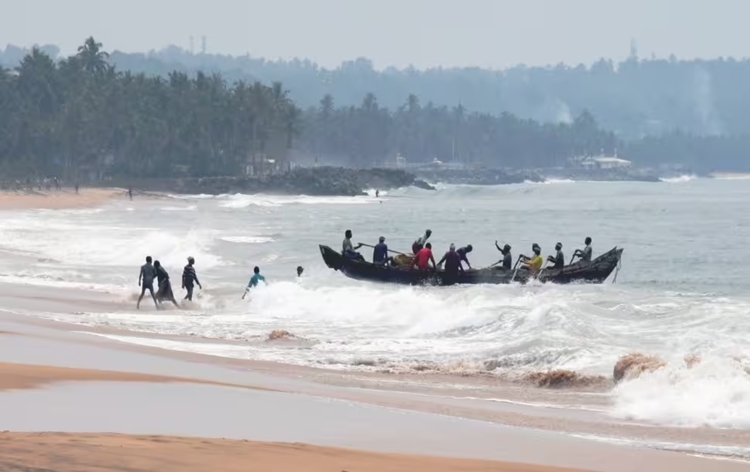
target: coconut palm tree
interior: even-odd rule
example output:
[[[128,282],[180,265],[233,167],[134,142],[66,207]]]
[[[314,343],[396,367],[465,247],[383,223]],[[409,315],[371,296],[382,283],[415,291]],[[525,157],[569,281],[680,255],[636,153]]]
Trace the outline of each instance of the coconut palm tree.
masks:
[[[93,37],[89,37],[80,48],[79,46],[77,57],[81,60],[83,68],[90,74],[96,75],[100,75],[107,71],[110,67],[107,61],[109,57],[108,53],[102,50],[102,43],[96,42]]]

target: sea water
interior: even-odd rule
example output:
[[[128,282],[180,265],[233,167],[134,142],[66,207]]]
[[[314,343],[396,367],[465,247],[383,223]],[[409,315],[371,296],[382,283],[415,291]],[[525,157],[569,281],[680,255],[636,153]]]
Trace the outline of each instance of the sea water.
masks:
[[[562,369],[609,377],[619,357],[637,351],[667,360],[667,368],[618,385],[613,392],[612,415],[664,424],[750,428],[750,378],[745,371],[750,335],[750,265],[744,262],[750,226],[750,184],[739,180],[680,179],[659,183],[612,183],[570,182],[492,186],[439,185],[436,192],[410,188],[356,197],[325,197],[257,195],[183,196],[113,202],[97,209],[8,211],[0,214],[0,250],[23,257],[0,257],[0,281],[113,293],[122,301],[109,313],[41,313],[37,315],[93,326],[107,326],[161,335],[185,335],[227,342],[194,342],[178,337],[119,337],[123,341],[220,356],[276,361],[337,369],[506,374]],[[497,286],[409,287],[354,281],[324,266],[318,247],[319,243],[339,249],[346,229],[354,231],[353,241],[375,244],[382,235],[391,249],[406,251],[427,228],[438,259],[451,243],[475,246],[469,258],[474,268],[488,265],[502,258],[494,243],[511,244],[514,258],[539,243],[546,258],[561,241],[567,260],[588,235],[593,238],[594,256],[616,246],[626,248],[616,283],[560,286],[538,284]],[[204,289],[198,292],[196,302],[187,310],[135,311],[138,271],[147,254],[160,261],[171,276],[178,297],[180,274],[188,256],[193,256]],[[256,264],[269,283],[240,298]],[[264,343],[272,330],[285,330],[296,336],[292,342]],[[700,355],[703,362],[689,370],[682,359],[691,354]],[[296,278],[297,265],[306,268],[302,278]],[[369,260],[372,249],[360,249]]]

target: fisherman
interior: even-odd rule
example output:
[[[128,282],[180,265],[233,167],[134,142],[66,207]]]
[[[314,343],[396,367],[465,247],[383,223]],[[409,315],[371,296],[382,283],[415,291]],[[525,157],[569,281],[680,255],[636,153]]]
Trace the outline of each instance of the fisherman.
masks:
[[[156,296],[156,300],[161,303],[164,300],[171,301],[175,306],[179,308],[179,303],[175,300],[169,276],[168,274],[158,260],[154,262],[154,266],[158,283],[158,290]]]
[[[415,241],[412,246],[412,253],[416,255],[420,250],[424,247],[432,233],[431,229],[427,229],[424,235]]]
[[[385,265],[392,262],[392,258],[388,257],[388,248],[385,242],[385,238],[380,235],[378,244],[375,245],[373,249],[373,263],[377,265]]]
[[[461,261],[465,262],[470,270],[471,270],[471,266],[467,258],[467,254],[473,251],[473,246],[470,244],[465,247],[457,249],[456,252],[459,256]]]
[[[464,272],[461,262],[461,257],[457,251],[454,244],[452,243],[449,248],[449,249],[437,265],[438,269],[445,262],[445,268],[443,276],[443,285],[452,285],[458,282],[458,272]]]
[[[193,296],[194,284],[197,284],[202,291],[202,287],[199,281],[194,267],[195,261],[193,257],[188,257],[188,264],[184,268],[182,276],[182,288],[187,290],[187,293],[185,299],[191,301]]]
[[[541,247],[537,244],[535,242],[532,246],[532,248],[534,255],[533,257],[522,255],[520,257],[524,264],[526,268],[533,272],[538,272],[541,268],[543,264],[543,259],[541,255]]]
[[[265,283],[265,277],[260,274],[260,270],[258,266],[257,266],[253,269],[254,274],[251,278],[248,284],[247,289],[249,289],[257,286],[260,281],[261,283],[261,281]]]
[[[375,194],[376,198],[379,198],[380,193],[378,189],[377,188]]]
[[[549,256],[547,261],[553,263],[555,269],[562,269],[565,264],[565,259],[564,255],[562,251],[562,245],[559,241],[555,246],[556,254],[555,256]]]
[[[506,243],[502,249],[499,245],[496,239],[495,244],[496,248],[503,254],[502,265],[503,268],[509,270],[512,268],[512,263],[511,246]]]
[[[427,243],[426,246],[418,251],[412,262],[411,268],[417,266],[421,272],[426,272],[429,268],[429,262],[433,262],[432,263],[433,270],[436,270],[436,266],[434,258],[432,252],[432,247],[431,243]]]
[[[137,304],[137,309],[139,309],[141,301],[145,294],[147,289],[150,293],[158,311],[158,306],[153,288],[153,281],[156,276],[156,271],[153,265],[151,256],[146,256],[146,264],[141,266],[138,283],[141,288],[141,292]]]
[[[592,238],[587,236],[585,239],[585,248],[582,250],[576,249],[572,258],[579,257],[581,261],[586,262],[590,262],[592,258],[592,246],[591,248]]]
[[[342,244],[342,255],[345,257],[353,260],[364,261],[363,257],[357,250],[362,247],[361,243],[354,247],[351,241],[352,235],[352,230],[345,230],[345,238]]]
[[[304,268],[302,266],[298,266],[296,270],[298,278],[299,277],[301,277],[304,271]]]

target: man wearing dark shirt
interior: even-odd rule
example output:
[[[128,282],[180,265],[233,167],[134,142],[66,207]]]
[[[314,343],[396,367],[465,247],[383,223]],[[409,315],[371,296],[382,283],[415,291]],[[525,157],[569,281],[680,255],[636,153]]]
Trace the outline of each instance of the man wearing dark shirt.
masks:
[[[385,242],[385,237],[381,236],[378,244],[374,246],[373,253],[373,263],[377,265],[385,265],[390,259],[388,256],[388,248]]]
[[[548,262],[554,263],[554,268],[559,269],[563,268],[565,264],[565,259],[564,255],[562,251],[562,245],[559,241],[555,247],[556,252],[556,256],[548,256]]]
[[[438,268],[445,262],[445,269],[443,275],[443,285],[452,285],[458,282],[458,272],[463,272],[463,268],[461,264],[461,258],[453,243],[451,244],[448,252],[443,257],[438,264]]]
[[[470,244],[465,247],[457,249],[456,252],[459,256],[461,261],[465,262],[466,263],[468,268],[471,269],[471,266],[467,258],[467,254],[473,251],[473,246]]]
[[[195,283],[202,289],[202,287],[198,279],[194,266],[195,261],[193,257],[188,257],[188,265],[186,265],[183,271],[182,278],[182,288],[187,290],[186,300],[192,301],[192,297]]]
[[[137,302],[137,309],[139,309],[141,301],[147,289],[149,291],[156,307],[158,310],[158,306],[154,292],[153,286],[153,282],[156,277],[156,271],[153,265],[151,256],[146,256],[146,263],[141,267],[139,277],[138,283],[141,288],[141,293]]]
[[[511,245],[505,244],[503,248],[500,248],[497,241],[495,241],[496,248],[503,254],[502,265],[503,268],[509,270],[512,268],[512,264]]]

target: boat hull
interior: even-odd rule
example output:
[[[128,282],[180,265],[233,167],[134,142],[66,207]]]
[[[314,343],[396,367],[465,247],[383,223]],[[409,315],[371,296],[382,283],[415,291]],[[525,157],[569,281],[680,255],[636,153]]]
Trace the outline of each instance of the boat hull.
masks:
[[[614,248],[588,263],[578,262],[559,269],[547,268],[535,275],[523,267],[516,270],[508,270],[498,267],[493,267],[466,271],[451,279],[441,270],[424,272],[406,267],[394,267],[378,265],[363,261],[357,261],[346,258],[328,246],[320,245],[319,247],[324,261],[328,267],[341,272],[349,278],[367,281],[410,285],[492,284],[527,283],[535,278],[544,283],[566,284],[571,283],[603,283],[618,266],[623,250],[622,248]]]

